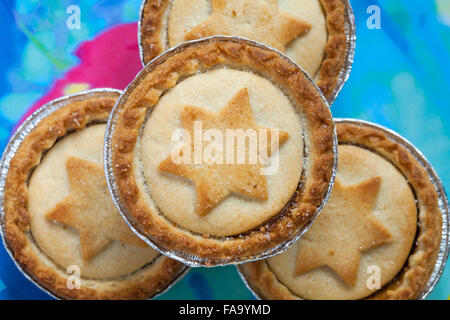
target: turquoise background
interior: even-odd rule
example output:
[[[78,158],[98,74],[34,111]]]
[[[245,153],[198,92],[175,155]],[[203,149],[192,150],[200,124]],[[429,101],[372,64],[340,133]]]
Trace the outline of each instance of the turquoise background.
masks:
[[[419,147],[434,166],[448,191],[450,184],[450,129],[447,125],[450,121],[450,79],[447,75],[450,71],[450,0],[388,0],[384,1],[368,0],[352,0],[352,5],[355,11],[358,38],[355,59],[351,76],[332,108],[333,116],[358,118],[379,123],[395,130]],[[16,1],[0,0],[0,41],[2,48],[0,55],[0,151],[5,147],[10,133],[26,111],[40,98],[48,92],[56,80],[61,78],[79,62],[73,51],[82,43],[93,38],[103,31],[119,24],[137,21],[140,1],[105,0],[101,1]],[[159,299],[247,299],[253,298],[241,281],[233,266],[208,269],[195,269]],[[1,246],[0,251],[0,299],[47,299],[50,298],[24,278]],[[82,16],[82,29],[70,30],[64,27],[67,18],[66,7],[73,4],[80,5]],[[430,298],[437,299],[448,299],[450,294],[450,266],[447,266],[444,276]],[[369,5],[378,5],[381,9],[381,30],[367,28],[366,21],[369,15],[366,11]]]

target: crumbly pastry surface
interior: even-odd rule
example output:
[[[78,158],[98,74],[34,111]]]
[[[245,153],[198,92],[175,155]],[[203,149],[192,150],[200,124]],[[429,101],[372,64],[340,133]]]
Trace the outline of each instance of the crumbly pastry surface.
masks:
[[[37,282],[58,297],[72,299],[130,299],[149,298],[162,290],[185,269],[180,263],[162,256],[146,245],[127,227],[114,206],[108,192],[102,166],[103,140],[106,125],[98,122],[105,122],[118,94],[114,93],[104,94],[97,93],[90,97],[71,102],[54,112],[39,123],[23,141],[12,160],[6,181],[4,202],[6,240],[17,262]],[[65,269],[74,265],[78,266],[81,273],[81,289],[70,289],[67,283],[70,274]]]
[[[335,187],[328,203],[311,228],[301,240],[284,253],[264,261],[244,265],[240,268],[253,289],[264,299],[413,299],[418,296],[428,280],[435,262],[439,247],[441,224],[436,192],[425,171],[407,151],[397,143],[390,140],[377,130],[349,124],[338,124],[339,150],[339,169]],[[365,224],[361,227],[353,224],[358,213],[349,208],[347,201],[355,201],[353,196],[359,193],[357,207],[372,212],[365,215]],[[374,269],[368,273],[370,266],[379,266],[381,289],[368,288],[367,282]],[[414,193],[418,201],[416,207]],[[416,221],[420,227],[416,231]]]
[[[158,254],[155,250],[151,249],[131,231],[117,211],[107,189],[102,163],[102,151],[106,124],[98,124],[69,135],[54,145],[44,157],[40,165],[34,170],[29,183],[29,201],[28,206],[31,219],[31,232],[39,247],[58,264],[65,269],[72,264],[80,267],[82,276],[99,279],[124,276],[135,271],[153,260]]]
[[[118,110],[117,121],[111,144],[118,147],[112,150],[112,163],[121,201],[127,209],[125,214],[133,226],[162,249],[195,256],[195,263],[210,265],[226,263],[259,256],[291,238],[313,216],[327,191],[334,163],[333,148],[333,126],[328,108],[314,87],[295,66],[271,50],[254,46],[243,41],[210,39],[182,49],[143,74]],[[174,142],[170,141],[172,131],[190,123],[184,117],[198,116],[204,120],[219,122],[219,127],[237,115],[229,110],[241,106],[241,117],[235,119],[247,125],[281,130],[279,136],[279,168],[274,175],[264,177],[267,184],[267,196],[263,189],[251,192],[239,188],[242,177],[229,180],[225,198],[213,188],[227,180],[210,167],[178,170],[172,165],[166,166]],[[214,195],[212,202],[198,202],[198,192]],[[304,168],[302,164],[303,138],[309,151]],[[228,171],[245,175],[253,172],[247,168],[235,171],[232,164]],[[199,191],[198,180],[202,174],[206,182]],[[298,189],[300,174],[304,175],[303,189]],[[192,172],[202,172],[193,179]]]
[[[344,62],[346,53],[345,17],[345,4],[340,0],[251,0],[246,1],[204,0],[146,0],[141,22],[141,41],[144,53],[144,61],[148,62],[162,52],[187,40],[192,40],[215,35],[226,35],[243,37],[258,41],[273,47],[285,53],[316,79],[325,96],[330,97],[338,79],[339,73]]]
[[[310,1],[307,6],[287,0],[286,6],[291,6],[292,12],[301,11],[300,15],[307,16],[310,23],[278,7],[278,0],[261,1],[219,0],[211,0],[211,12],[192,28],[199,15],[186,13],[187,8],[192,8],[191,3],[184,0],[178,0],[173,2],[169,16],[168,37],[170,46],[174,46],[182,42],[217,35],[235,35],[259,41],[279,50],[285,52],[288,44],[308,32],[314,24],[314,31],[318,30],[312,44],[304,43],[309,48],[302,48],[309,52],[311,56],[316,57],[317,61],[312,61],[311,57],[305,61],[305,65],[314,76],[322,59],[327,36],[326,32],[325,19],[322,13],[319,1]],[[197,1],[197,9],[203,2]]]
[[[339,155],[338,172],[332,194],[327,204],[310,229],[299,242],[282,254],[268,260],[268,264],[278,279],[299,296],[308,299],[359,299],[368,296],[376,290],[367,288],[368,272],[370,266],[374,265],[380,268],[381,287],[392,280],[403,266],[410,252],[416,231],[417,212],[413,194],[406,180],[389,162],[370,151],[353,146],[341,145],[338,150]]]
[[[197,233],[218,236],[228,236],[246,232],[263,223],[281,211],[297,189],[302,169],[303,145],[301,133],[303,129],[297,112],[284,94],[269,81],[252,73],[227,69],[215,69],[189,78],[179,83],[165,95],[156,106],[145,126],[141,144],[142,165],[152,198],[159,209],[166,217],[179,225]],[[276,155],[279,159],[273,161],[273,174],[267,175],[261,174],[262,166],[259,161],[255,164],[249,164],[249,143],[246,143],[245,164],[229,164],[225,163],[226,145],[226,133],[229,129],[259,132],[260,128],[267,131],[266,137],[270,138],[273,129],[277,129],[280,150]],[[194,123],[201,120],[203,132],[210,129],[220,130],[224,139],[220,142],[224,154],[221,158],[224,163],[213,163],[212,165],[174,164],[170,153],[176,143],[170,140],[173,131],[180,128],[189,129],[192,147],[194,143]],[[204,142],[204,151],[210,143]],[[234,154],[238,155],[235,143]],[[268,154],[267,149],[262,152]]]

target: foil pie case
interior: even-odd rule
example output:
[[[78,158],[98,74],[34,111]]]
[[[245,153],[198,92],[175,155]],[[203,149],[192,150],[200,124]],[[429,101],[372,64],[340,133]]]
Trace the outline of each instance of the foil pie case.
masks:
[[[328,101],[331,106],[339,94],[345,83],[348,79],[352,68],[356,45],[356,34],[355,17],[349,0],[341,0],[345,6],[345,14],[344,18],[345,22],[346,48],[346,54],[345,59],[340,71],[336,85]],[[141,5],[138,26],[138,33],[139,51],[142,63],[145,67],[144,54],[145,49],[143,45],[142,36],[142,28],[144,28],[143,18],[144,14],[144,9],[148,1],[154,1],[152,0],[143,0]],[[166,10],[170,10],[171,5],[169,4]],[[240,36],[235,38],[241,38]]]
[[[127,219],[129,215],[120,201],[116,183],[113,173],[111,161],[111,140],[114,130],[119,108],[125,101],[131,91],[147,72],[151,70],[171,56],[184,48],[206,41],[214,41],[220,39],[250,43],[267,49],[266,45],[240,37],[224,36],[216,36],[187,42],[170,49],[154,59],[137,75],[135,79],[120,96],[109,119],[107,131],[105,135],[104,162],[108,185],[114,201],[124,219],[137,235],[155,249],[165,255],[178,260],[190,266],[198,266],[203,265],[203,261],[199,261],[196,257],[178,252],[172,252],[159,247],[134,229]],[[90,96],[97,95],[103,96],[121,93],[114,89],[93,89],[51,101],[32,114],[16,131],[4,151],[0,165],[0,219],[3,243],[8,253],[22,274],[49,295],[59,298],[44,287],[31,275],[26,273],[14,258],[5,238],[4,233],[4,211],[3,207],[5,182],[11,160],[24,139],[42,120],[55,111],[71,102],[83,99]],[[442,236],[439,254],[432,274],[425,288],[419,298],[424,299],[432,292],[442,275],[448,255],[449,247],[449,211],[447,197],[441,181],[433,168],[420,151],[409,142],[391,130],[375,124],[363,121],[350,119],[334,119],[338,123],[355,123],[380,129],[393,140],[399,143],[413,154],[417,161],[423,165],[436,189],[439,196],[439,206],[442,216]],[[332,104],[350,75],[353,61],[356,43],[356,34],[355,19],[349,0],[343,0],[346,6],[345,22],[346,40],[346,58],[340,73],[338,82],[328,103]],[[241,263],[269,258],[286,250],[306,232],[315,219],[313,219],[299,231],[293,239],[276,247],[260,256],[240,261],[227,261],[222,264]],[[322,205],[318,208],[316,217],[330,196],[337,167],[337,140],[335,139],[334,147],[335,165],[332,179]],[[143,47],[141,39],[141,33],[143,14],[143,9],[148,0],[144,0],[142,3],[138,29],[139,48],[142,62],[143,60]],[[189,268],[185,267],[168,287],[158,295],[168,290],[185,275]],[[238,272],[250,291],[258,298],[258,295],[247,281],[238,266]],[[294,64],[291,60],[275,49],[272,49]],[[314,81],[303,71],[308,80],[314,85]],[[322,94],[322,100],[326,100]]]
[[[204,43],[219,41],[231,41],[241,43],[245,43],[257,47],[268,49],[277,52],[284,59],[302,71],[305,77],[316,89],[324,103],[328,106],[326,99],[309,75],[289,58],[278,51],[263,44],[245,38],[230,36],[214,36],[206,38],[185,42],[164,52],[149,63],[144,68],[129,85],[123,92],[117,101],[110,116],[106,130],[104,150],[105,171],[109,188],[113,199],[123,217],[132,230],[144,241],[156,250],[169,257],[179,261],[192,267],[209,266],[208,259],[178,251],[172,251],[160,246],[157,242],[147,238],[136,229],[132,223],[132,217],[120,199],[118,187],[113,168],[112,157],[112,140],[115,132],[116,124],[119,112],[129,96],[134,89],[146,75],[169,58],[186,48]],[[247,262],[264,259],[278,254],[288,249],[288,247],[299,239],[308,229],[315,219],[330,196],[335,175],[337,168],[337,141],[335,127],[334,132],[333,148],[334,162],[331,179],[322,203],[317,209],[314,217],[307,223],[289,240],[276,246],[257,256],[242,258],[233,258],[214,263],[214,267]],[[145,121],[141,128],[145,125]]]
[[[59,297],[40,284],[38,279],[34,278],[32,274],[27,273],[18,262],[14,259],[14,255],[6,239],[4,201],[6,177],[7,177],[10,164],[21,144],[27,136],[30,133],[37,127],[40,122],[57,110],[64,107],[69,104],[76,101],[81,101],[91,97],[116,97],[121,94],[120,90],[108,88],[101,88],[99,89],[93,89],[70,95],[57,99],[51,101],[41,107],[31,115],[20,125],[12,136],[4,151],[0,164],[0,215],[1,233],[3,244],[6,250],[14,263],[23,275],[45,293],[56,299],[61,299]],[[152,297],[153,298],[167,291],[186,274],[189,269],[187,267],[180,270],[180,273],[175,277],[170,285],[162,291]]]
[[[444,270],[449,253],[450,247],[450,216],[448,199],[445,190],[441,181],[435,170],[430,163],[421,152],[413,144],[397,133],[383,126],[362,120],[342,118],[334,118],[335,124],[344,123],[365,126],[382,131],[388,138],[402,146],[411,153],[414,157],[423,167],[426,171],[430,180],[434,186],[438,195],[438,204],[442,218],[442,228],[441,241],[439,247],[439,251],[434,268],[426,285],[417,298],[423,300],[427,298],[435,288],[441,277]],[[237,270],[241,278],[251,293],[258,299],[262,299],[256,290],[246,278],[244,272],[237,265]]]

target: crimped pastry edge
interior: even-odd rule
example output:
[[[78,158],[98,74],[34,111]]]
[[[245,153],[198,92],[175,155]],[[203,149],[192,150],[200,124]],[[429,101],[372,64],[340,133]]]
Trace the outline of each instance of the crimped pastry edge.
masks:
[[[309,77],[289,59],[270,48],[250,40],[234,37],[217,36],[188,42],[172,49],[156,59],[143,70],[130,85],[130,91],[123,100],[119,98],[108,125],[109,137],[106,138],[110,153],[109,157],[111,185],[122,214],[130,225],[141,238],[158,250],[191,266],[213,266],[262,259],[284,250],[303,233],[328,197],[334,177],[336,163],[335,154],[336,141],[334,125],[325,99]],[[178,228],[149,208],[138,188],[134,174],[133,154],[138,138],[140,128],[144,122],[147,111],[153,107],[165,91],[176,85],[178,79],[191,75],[200,70],[207,70],[219,65],[229,67],[244,66],[258,72],[269,74],[274,81],[287,88],[289,92],[297,101],[297,105],[302,105],[309,125],[309,135],[313,141],[311,151],[313,165],[309,173],[307,186],[304,192],[296,196],[294,208],[278,219],[275,223],[271,221],[250,232],[221,240],[195,235]]]
[[[28,199],[27,188],[28,178],[34,167],[38,165],[42,159],[42,154],[53,146],[57,140],[72,132],[81,130],[93,122],[105,122],[111,109],[121,92],[113,89],[96,89],[86,91],[70,96],[54,100],[48,103],[31,116],[18,130],[11,141],[24,130],[32,129],[23,140],[9,163],[2,198],[2,234],[5,246],[15,263],[24,274],[40,288],[56,298],[69,299],[142,299],[150,298],[162,292],[188,269],[181,263],[161,255],[157,256],[153,261],[140,269],[126,276],[105,280],[81,279],[81,289],[68,289],[67,282],[70,275],[65,273],[42,252],[32,238],[30,227],[30,218],[26,207]],[[53,109],[56,105],[56,109],[33,126],[34,119],[41,116],[46,109]],[[2,174],[5,164],[5,154],[2,160]]]
[[[330,103],[333,102],[347,78],[351,68],[351,64],[353,60],[355,36],[354,34],[355,30],[353,18],[346,16],[352,14],[350,3],[346,0],[320,0],[326,15],[326,22],[328,33],[328,39],[325,48],[325,56],[322,62],[316,83]],[[167,43],[162,43],[160,36],[161,31],[164,26],[163,19],[170,7],[171,0],[143,0],[141,10],[138,28],[138,37],[141,59],[144,66],[164,51],[168,49]],[[343,76],[342,71],[346,64],[348,69],[347,74]],[[346,30],[347,27],[352,30]]]
[[[369,123],[356,120],[338,119],[336,125],[339,144],[350,144],[367,148],[379,154],[395,165],[407,179],[416,194],[419,208],[418,219],[419,230],[416,241],[405,265],[393,280],[382,288],[366,298],[372,300],[401,300],[424,298],[424,290],[430,292],[429,281],[434,269],[440,250],[442,227],[442,215],[438,201],[439,197],[436,188],[422,164],[401,144],[389,138],[385,132],[378,126],[373,126]],[[266,261],[263,260],[237,266],[243,280],[251,291],[259,298],[266,299],[293,300],[302,298],[291,291],[280,281],[270,269]],[[431,287],[435,285],[438,279],[435,279]]]

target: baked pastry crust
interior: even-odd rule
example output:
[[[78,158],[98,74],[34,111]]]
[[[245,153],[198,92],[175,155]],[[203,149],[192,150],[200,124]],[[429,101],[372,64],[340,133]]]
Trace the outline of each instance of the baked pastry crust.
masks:
[[[216,37],[188,44],[170,54],[164,62],[146,66],[137,83],[131,85],[133,89],[121,107],[119,103],[117,119],[111,141],[112,162],[111,166],[117,186],[119,199],[124,209],[123,213],[134,228],[160,249],[179,260],[179,252],[195,257],[194,260],[182,260],[195,265],[205,265],[210,266],[261,258],[275,250],[280,251],[278,247],[295,238],[299,230],[312,220],[328,193],[335,164],[334,150],[335,146],[334,126],[328,106],[317,89],[294,64],[271,49],[256,44],[250,41],[234,40],[222,37]],[[192,233],[176,226],[146,204],[145,197],[137,186],[133,156],[138,139],[140,129],[144,122],[148,110],[155,106],[163,93],[176,85],[178,80],[215,67],[224,67],[251,70],[277,83],[302,110],[307,124],[310,166],[304,172],[302,188],[298,189],[291,200],[282,211],[269,221],[251,231],[228,237],[214,237]]]
[[[190,164],[178,164],[173,161],[172,156],[168,156],[164,161],[159,164],[158,169],[165,172],[185,177],[194,181],[197,197],[197,204],[195,210],[198,216],[204,216],[220,202],[234,192],[243,194],[263,201],[268,198],[268,191],[266,177],[260,174],[261,165],[253,165],[248,164],[224,168],[223,165],[209,166],[215,174],[216,178],[210,178],[205,181],[203,177],[208,173],[199,171]],[[214,125],[221,122],[228,128],[243,129],[245,127],[255,131],[262,130],[268,130],[268,141],[272,139],[272,131],[258,125],[254,121],[247,88],[238,92],[234,98],[223,108],[219,114],[210,113],[198,108],[187,106],[184,111],[180,116],[185,126],[191,129],[191,136],[194,136],[194,122],[200,120],[204,125],[207,124],[214,128]],[[281,145],[288,139],[289,134],[281,130],[278,134],[278,144]],[[266,147],[266,152],[270,157],[270,141]],[[193,149],[192,145],[188,146]]]
[[[69,289],[67,285],[69,275],[46,256],[38,247],[31,234],[30,215],[27,208],[28,200],[28,180],[34,168],[39,165],[45,152],[51,148],[57,140],[73,132],[79,131],[92,123],[105,122],[119,94],[109,95],[110,96],[94,95],[80,101],[74,101],[57,110],[40,122],[24,139],[11,161],[5,185],[4,206],[4,237],[6,243],[20,267],[36,282],[56,297],[66,299],[142,299],[149,298],[161,292],[175,279],[185,271],[185,266],[179,262],[161,255],[157,256],[153,261],[140,269],[125,276],[103,280],[85,279],[81,277],[81,289]]]
[[[396,166],[408,181],[415,193],[418,203],[418,230],[415,244],[412,249],[405,265],[393,280],[366,299],[387,300],[396,300],[417,299],[426,285],[432,273],[439,251],[442,223],[442,218],[438,204],[438,196],[435,188],[422,165],[400,144],[390,139],[381,131],[367,126],[347,123],[336,123],[339,143],[359,146],[374,151]],[[277,279],[267,262],[263,260],[237,266],[249,286],[261,299],[303,299],[291,291]]]
[[[330,102],[333,98],[334,91],[337,86],[341,72],[348,54],[346,35],[345,25],[346,5],[343,0],[320,0],[326,16],[326,22],[328,33],[328,39],[325,48],[325,54],[316,83]],[[144,64],[146,64],[164,51],[168,49],[168,45],[162,42],[160,34],[163,32],[164,24],[164,18],[166,11],[170,9],[170,0],[144,0],[140,23],[140,40],[142,48],[142,59]]]

